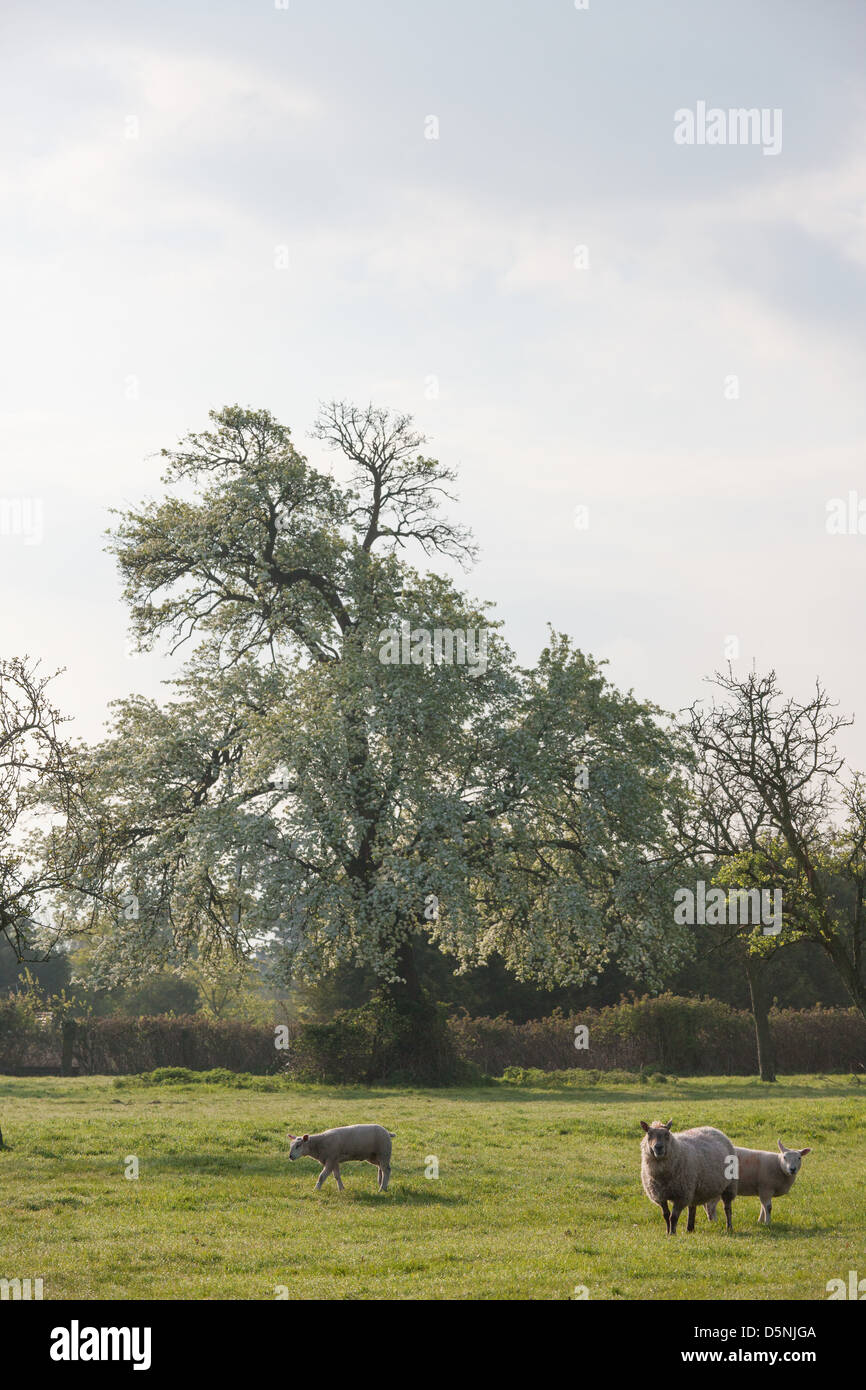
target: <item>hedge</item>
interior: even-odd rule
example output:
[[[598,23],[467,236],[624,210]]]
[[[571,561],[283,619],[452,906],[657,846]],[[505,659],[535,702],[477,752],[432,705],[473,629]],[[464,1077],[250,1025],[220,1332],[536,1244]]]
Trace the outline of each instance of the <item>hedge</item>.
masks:
[[[506,1017],[490,1018],[453,1017],[450,1021],[460,1056],[492,1075],[500,1076],[509,1066],[549,1071],[575,1068],[634,1071],[655,1069],[680,1075],[750,1075],[758,1072],[754,1024],[751,1014],[712,999],[696,999],[665,995],[636,999],[570,1016],[557,1012],[547,1018],[516,1025]],[[858,1073],[866,1071],[866,1021],[857,1009],[814,1009],[805,1010],[775,1009],[769,1014],[779,1073],[835,1072]],[[577,1049],[575,1028],[586,1027],[588,1047]]]
[[[557,1012],[548,1018],[517,1024],[506,1018],[473,1018],[463,1013],[444,1019],[439,1009],[421,1026],[404,1019],[402,1030],[370,1005],[325,1024],[291,1024],[284,1049],[275,1046],[275,1029],[236,1021],[219,1022],[200,1016],[140,1018],[111,1017],[61,1026],[45,1016],[36,1017],[16,995],[0,1000],[0,1074],[80,1072],[90,1074],[130,1075],[170,1066],[203,1072],[217,1068],[257,1075],[283,1073],[299,1081],[369,1085],[386,1080],[408,1084],[445,1084],[502,1075],[507,1068],[643,1072],[654,1070],[677,1075],[752,1075],[758,1070],[752,1016],[713,999],[690,999],[667,994],[636,999],[570,1016]],[[856,1009],[773,1009],[770,1022],[779,1073],[863,1073],[866,1069],[866,1022]],[[578,1026],[587,1029],[587,1047],[575,1048]]]

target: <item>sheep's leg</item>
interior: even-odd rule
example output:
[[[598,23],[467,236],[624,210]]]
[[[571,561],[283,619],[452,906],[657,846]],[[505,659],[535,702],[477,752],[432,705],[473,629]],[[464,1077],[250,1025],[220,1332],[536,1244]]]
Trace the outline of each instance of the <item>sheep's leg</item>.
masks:
[[[384,1163],[378,1166],[378,1190],[386,1192],[390,1176],[390,1164]]]
[[[706,1204],[705,1205],[705,1209],[708,1220],[712,1222],[716,1220],[717,1204],[717,1200]]]
[[[660,1204],[663,1216],[664,1216],[666,1227],[666,1232],[670,1235],[670,1212],[668,1202],[666,1201]]]
[[[762,1213],[765,1224],[769,1226],[771,1223],[772,1201],[771,1197],[761,1198],[762,1206]]]
[[[678,1204],[674,1202],[672,1205],[672,1209],[668,1234],[673,1237],[676,1233],[678,1221],[682,1211],[685,1209],[685,1204]]]
[[[334,1166],[332,1162],[328,1161],[323,1164],[319,1177],[315,1185],[315,1190],[319,1190],[332,1171]]]
[[[339,1163],[335,1163],[332,1170],[339,1190],[344,1191],[344,1186],[341,1180],[340,1169]]]
[[[695,1222],[697,1206],[695,1205],[689,1205],[688,1211],[687,1234],[695,1231]]]
[[[732,1218],[732,1198],[730,1194],[723,1194],[722,1198],[726,1220],[726,1229],[729,1233],[733,1229]]]

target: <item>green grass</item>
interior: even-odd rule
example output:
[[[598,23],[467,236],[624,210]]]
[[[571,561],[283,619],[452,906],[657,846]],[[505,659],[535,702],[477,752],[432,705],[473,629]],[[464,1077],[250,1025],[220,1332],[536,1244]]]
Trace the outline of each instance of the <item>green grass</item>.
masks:
[[[557,1090],[500,1084],[476,1090],[419,1091],[280,1086],[277,1090],[219,1085],[115,1083],[106,1078],[0,1078],[0,1122],[7,1147],[0,1154],[0,1278],[43,1277],[45,1298],[273,1299],[282,1284],[293,1298],[568,1299],[583,1285],[592,1299],[825,1299],[828,1279],[866,1273],[866,1094],[845,1079],[802,1076],[768,1086],[745,1078],[704,1078],[637,1085],[623,1082]],[[771,1229],[757,1226],[758,1199],[735,1201],[733,1236],[699,1212],[697,1232],[666,1239],[661,1213],[644,1197],[639,1180],[639,1119],[673,1118],[676,1129],[710,1122],[746,1146],[775,1148],[776,1139],[813,1148],[791,1193],[775,1203]],[[371,1120],[396,1130],[391,1189],[380,1196],[371,1165],[346,1165],[342,1195],[330,1179],[321,1193],[312,1190],[319,1167],[310,1159],[289,1163],[285,1132]],[[126,1155],[139,1158],[139,1180],[124,1178]],[[439,1179],[424,1177],[428,1154],[439,1160]]]

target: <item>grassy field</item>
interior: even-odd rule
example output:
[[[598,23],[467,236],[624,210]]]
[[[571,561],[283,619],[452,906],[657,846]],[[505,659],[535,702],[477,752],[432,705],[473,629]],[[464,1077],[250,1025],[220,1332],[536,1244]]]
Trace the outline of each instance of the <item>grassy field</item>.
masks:
[[[220,1085],[120,1085],[107,1078],[0,1078],[0,1123],[7,1148],[0,1152],[0,1278],[43,1277],[45,1298],[273,1299],[284,1285],[290,1298],[570,1299],[582,1285],[591,1299],[825,1299],[827,1280],[866,1270],[866,1091],[841,1078],[793,1077],[771,1086],[744,1078],[704,1078],[644,1086],[613,1084],[553,1090],[498,1085],[469,1091],[403,1091],[285,1087],[279,1090],[236,1089]],[[758,1199],[735,1202],[733,1237],[699,1213],[696,1233],[667,1240],[661,1214],[644,1196],[639,1181],[639,1119],[673,1118],[675,1129],[711,1122],[744,1146],[775,1148],[776,1138],[813,1149],[791,1194],[775,1202],[771,1229],[757,1226]],[[370,1120],[396,1130],[391,1189],[377,1195],[373,1166],[346,1165],[342,1195],[331,1178],[320,1193],[312,1190],[319,1168],[310,1158],[289,1164],[285,1133]],[[129,1155],[139,1158],[138,1180],[123,1176]],[[429,1155],[438,1159],[439,1178],[427,1177]]]

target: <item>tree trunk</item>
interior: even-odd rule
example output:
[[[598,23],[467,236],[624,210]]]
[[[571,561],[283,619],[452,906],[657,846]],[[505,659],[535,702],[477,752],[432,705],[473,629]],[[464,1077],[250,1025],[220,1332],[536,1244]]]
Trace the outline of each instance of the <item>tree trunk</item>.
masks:
[[[769,1022],[769,1005],[763,979],[764,964],[757,958],[747,951],[746,960],[746,969],[749,986],[751,1005],[755,1026],[759,1074],[762,1081],[772,1082],[776,1081],[774,1051]]]
[[[408,937],[401,945],[396,959],[396,968],[401,980],[388,984],[385,988],[386,994],[398,1004],[405,1002],[418,1003],[424,999],[425,995],[419,978],[412,939]]]
[[[382,986],[372,1002],[378,1022],[374,1030],[368,1085],[395,1078],[406,1084],[430,1086],[458,1084],[463,1073],[445,1018],[423,987],[417,967],[413,940],[410,935],[399,945],[394,966],[402,979]]]
[[[61,1075],[66,1076],[71,1075],[73,1070],[73,1054],[75,1041],[76,1025],[73,1019],[63,1019],[61,1026]]]

